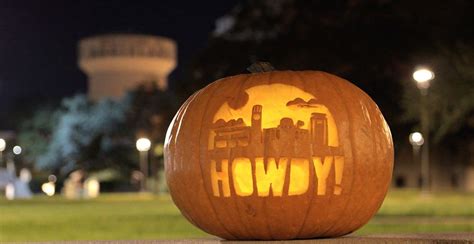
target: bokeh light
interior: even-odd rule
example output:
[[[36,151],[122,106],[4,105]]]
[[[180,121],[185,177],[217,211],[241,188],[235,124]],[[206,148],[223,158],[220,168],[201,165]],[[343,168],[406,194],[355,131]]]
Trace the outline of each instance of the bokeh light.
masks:
[[[55,193],[55,184],[53,182],[50,182],[42,184],[41,188],[44,193],[49,196],[53,196]]]
[[[150,149],[151,145],[151,141],[149,139],[145,138],[139,138],[136,142],[136,147],[138,151],[148,151]]]
[[[19,146],[17,145],[13,147],[13,153],[16,155],[20,155],[22,152],[22,148]]]
[[[429,88],[431,79],[434,79],[434,72],[426,68],[419,68],[421,69],[417,69],[413,74],[413,78],[417,83],[417,87],[420,89],[425,89]]]
[[[0,138],[0,152],[4,151],[6,147],[6,141],[2,138]]]
[[[419,132],[414,132],[409,135],[409,139],[410,143],[414,146],[420,146],[424,144],[424,140],[423,135]]]

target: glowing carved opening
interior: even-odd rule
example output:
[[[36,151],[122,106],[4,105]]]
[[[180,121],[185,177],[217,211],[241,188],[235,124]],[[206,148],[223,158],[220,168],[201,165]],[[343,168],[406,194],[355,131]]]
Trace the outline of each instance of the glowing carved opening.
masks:
[[[275,158],[270,158],[267,160],[266,171],[263,158],[255,158],[256,167],[256,171],[255,173],[258,192],[258,196],[269,196],[270,191],[270,187],[274,196],[282,196],[288,160],[288,158],[280,158],[277,165]]]
[[[299,195],[303,194],[307,191],[309,184],[309,161],[304,159],[292,159],[291,162],[290,178],[290,182],[288,194],[291,195]]]
[[[334,162],[334,184],[331,188],[333,195],[340,195],[342,191],[342,181],[344,162],[342,149],[339,145],[337,128],[333,117],[328,108],[313,95],[293,86],[282,84],[258,85],[249,88],[234,97],[230,97],[217,111],[213,119],[209,134],[207,155],[209,159],[223,161],[219,171],[216,170],[216,161],[211,161],[212,188],[215,196],[220,196],[220,187],[225,198],[233,194],[240,196],[247,196],[256,195],[261,197],[274,196],[283,196],[284,192],[290,195],[301,195],[308,191],[310,183],[317,185],[315,195],[326,195],[328,178]],[[232,176],[233,189],[229,187],[229,180]],[[232,166],[229,170],[229,162],[233,157]],[[314,168],[314,176],[310,173],[311,168]],[[310,167],[310,162],[315,167]]]
[[[341,186],[343,173],[344,163],[344,157],[340,156],[335,156],[335,181],[334,192],[332,192],[336,195],[340,195],[342,191],[342,187]]]
[[[279,127],[281,118],[291,118],[295,123],[299,121],[303,122],[300,127],[301,129],[310,130],[312,126],[316,126],[325,127],[327,131],[323,134],[318,134],[317,136],[325,139],[328,146],[338,147],[339,145],[337,128],[333,116],[325,105],[318,103],[318,99],[313,95],[293,86],[282,84],[273,84],[269,85],[261,85],[249,88],[238,95],[237,100],[244,100],[248,97],[247,103],[239,107],[230,102],[225,102],[214,115],[213,124],[220,120],[228,122],[233,121],[232,127],[238,127],[240,123],[244,125],[259,124],[255,126],[260,130]],[[311,121],[311,114],[322,114],[326,115],[325,122],[319,121],[315,117],[315,121]],[[210,149],[214,149],[213,143],[214,136],[210,133],[209,140]],[[260,107],[255,108],[256,104]]]
[[[326,191],[326,183],[331,167],[333,159],[333,157],[332,157],[326,156],[328,157],[324,157],[324,161],[323,163],[320,157],[313,157],[313,162],[317,179],[317,195],[325,195]]]
[[[248,196],[252,195],[253,191],[252,165],[250,159],[246,158],[235,158],[232,163],[232,173],[234,185],[235,190],[237,195],[242,196]]]
[[[280,158],[278,162],[273,158],[268,158],[265,170],[265,162],[263,157],[257,157],[255,160],[256,195],[263,197],[269,196],[271,191],[273,196],[282,196],[285,191],[285,183],[287,179],[287,170],[290,170],[289,177],[288,194],[289,196],[305,194],[308,190],[310,181],[309,160],[301,158],[289,159],[285,157]],[[252,161],[248,158],[241,157],[233,159],[231,173],[228,169],[229,162],[225,159],[220,161],[220,171],[217,170],[216,161],[211,159],[211,176],[213,195],[219,197],[221,188],[224,197],[230,197],[229,174],[232,174],[234,190],[237,195],[242,196],[250,196],[254,194]],[[327,180],[334,161],[334,169],[335,183],[333,193],[335,195],[340,195],[342,191],[341,187],[344,161],[344,156],[327,156],[322,159],[321,157],[312,157],[312,162],[314,166],[315,178],[314,182],[317,186],[316,195],[326,195]],[[287,165],[290,160],[290,165]]]
[[[221,183],[224,198],[225,197],[229,197],[230,195],[229,175],[228,172],[228,160],[222,160],[220,164],[221,168],[221,171],[217,171],[216,161],[215,160],[211,160],[211,176],[212,188],[214,196],[218,197],[220,196],[219,183]]]

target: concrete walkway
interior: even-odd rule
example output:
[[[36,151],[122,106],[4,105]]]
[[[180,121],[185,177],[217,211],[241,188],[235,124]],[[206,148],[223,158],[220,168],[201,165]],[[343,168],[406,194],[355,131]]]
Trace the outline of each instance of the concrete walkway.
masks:
[[[221,244],[219,243],[228,244],[246,244],[250,243],[267,244],[273,243],[278,244],[303,244],[314,243],[319,244],[334,243],[351,244],[368,243],[372,244],[385,243],[389,244],[402,243],[474,243],[474,232],[471,233],[434,233],[412,234],[388,234],[378,235],[356,236],[347,236],[338,238],[303,240],[275,241],[228,241],[216,239],[204,239],[182,240],[133,240],[111,241],[80,241],[58,242],[40,242],[43,243],[53,243],[84,244],[111,244],[116,243],[123,244],[127,243],[134,244],[161,244],[165,243],[182,244]]]

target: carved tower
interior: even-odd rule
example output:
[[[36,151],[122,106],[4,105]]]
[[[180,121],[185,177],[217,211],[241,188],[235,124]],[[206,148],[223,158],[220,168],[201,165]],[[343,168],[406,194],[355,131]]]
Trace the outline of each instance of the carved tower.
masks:
[[[328,146],[328,127],[326,115],[323,113],[313,113],[311,114],[310,125],[310,138],[313,150],[313,152],[316,152]]]
[[[251,126],[251,144],[255,145],[263,143],[262,142],[262,106],[260,105],[254,105],[252,109]]]

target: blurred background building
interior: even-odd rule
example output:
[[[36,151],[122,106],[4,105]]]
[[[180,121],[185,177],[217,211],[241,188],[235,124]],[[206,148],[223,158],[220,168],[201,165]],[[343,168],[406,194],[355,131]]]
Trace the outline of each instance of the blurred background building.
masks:
[[[151,82],[156,84],[160,90],[166,90],[168,86],[168,76],[176,66],[176,43],[172,40],[168,38],[156,36],[135,34],[107,34],[82,39],[79,43],[78,48],[78,61],[80,69],[87,74],[88,80],[88,96],[93,100],[97,100],[104,97],[119,98],[123,96],[127,91],[137,88],[138,85]]]

